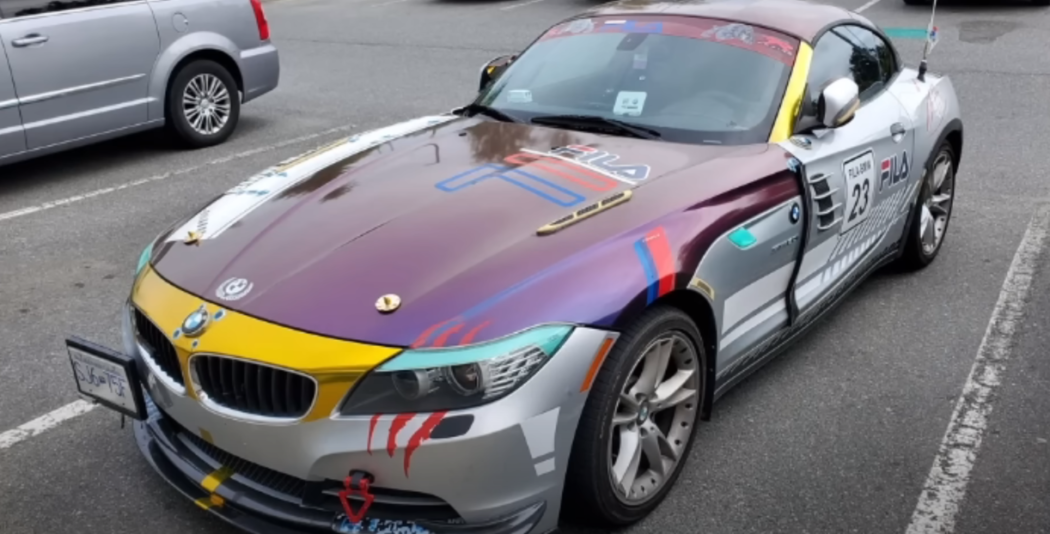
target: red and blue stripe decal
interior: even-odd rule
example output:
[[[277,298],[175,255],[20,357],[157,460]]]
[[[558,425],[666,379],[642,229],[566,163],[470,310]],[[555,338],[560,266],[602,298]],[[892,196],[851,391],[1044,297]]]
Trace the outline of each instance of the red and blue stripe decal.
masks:
[[[662,226],[650,231],[647,235],[635,242],[634,249],[642,265],[648,283],[647,298],[647,305],[670,292],[674,289],[675,281],[675,259],[665,232]]]

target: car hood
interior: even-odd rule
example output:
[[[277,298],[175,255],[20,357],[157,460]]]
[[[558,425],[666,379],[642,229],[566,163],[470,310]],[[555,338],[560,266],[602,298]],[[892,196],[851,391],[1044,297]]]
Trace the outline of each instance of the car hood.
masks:
[[[174,285],[230,309],[304,331],[384,345],[407,346],[435,324],[485,303],[571,259],[589,246],[653,219],[681,201],[670,195],[640,203],[633,199],[550,235],[538,235],[537,229],[627,190],[637,200],[639,188],[730,153],[740,147],[693,146],[454,116],[423,117],[343,140],[271,168],[233,188],[173,230],[155,246],[152,263],[158,273]],[[392,313],[379,313],[376,301],[385,295],[396,295],[401,307]],[[492,328],[476,337],[477,342],[500,332]],[[590,157],[591,163],[572,162]]]

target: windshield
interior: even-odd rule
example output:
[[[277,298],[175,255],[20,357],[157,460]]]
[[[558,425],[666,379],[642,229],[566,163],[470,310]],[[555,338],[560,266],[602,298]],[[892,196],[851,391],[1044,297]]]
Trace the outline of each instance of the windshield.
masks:
[[[622,121],[656,131],[664,142],[735,144],[766,143],[771,132],[798,44],[796,39],[767,29],[718,20],[679,16],[639,16],[629,19],[606,17],[572,20],[551,28],[521,55],[479,97],[476,102],[496,109],[515,119],[525,121],[557,115],[585,115]]]

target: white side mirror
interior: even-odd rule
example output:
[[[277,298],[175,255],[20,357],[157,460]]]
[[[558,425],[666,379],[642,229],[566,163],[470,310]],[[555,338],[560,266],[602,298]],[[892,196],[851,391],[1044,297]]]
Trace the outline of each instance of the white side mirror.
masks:
[[[846,78],[839,78],[825,87],[820,96],[817,108],[817,117],[826,128],[838,128],[850,122],[859,107],[859,88],[853,80]]]

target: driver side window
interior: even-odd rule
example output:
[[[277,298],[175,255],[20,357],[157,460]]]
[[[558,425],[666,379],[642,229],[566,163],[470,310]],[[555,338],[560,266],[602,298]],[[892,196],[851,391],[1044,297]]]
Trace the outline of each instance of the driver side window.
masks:
[[[827,84],[839,78],[845,77],[854,81],[858,86],[860,102],[864,103],[882,91],[896,72],[888,46],[876,35],[860,26],[852,25],[840,25],[831,29],[821,37],[814,48],[813,57],[808,78],[808,97],[814,105],[820,93]]]

